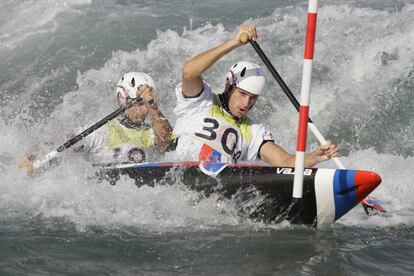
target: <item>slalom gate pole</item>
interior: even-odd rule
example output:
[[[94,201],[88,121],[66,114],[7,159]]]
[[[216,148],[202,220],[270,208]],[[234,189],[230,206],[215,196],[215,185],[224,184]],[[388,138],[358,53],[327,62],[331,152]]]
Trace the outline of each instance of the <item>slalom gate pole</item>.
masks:
[[[317,10],[317,0],[309,0],[308,9],[308,14],[306,38],[305,46],[303,70],[299,114],[299,120],[297,142],[295,166],[293,193],[293,199],[298,199],[302,198],[303,186],[303,180],[305,156],[307,135],[307,130],[309,110],[310,100],[310,93],[313,57],[314,51],[314,45],[316,28]]]

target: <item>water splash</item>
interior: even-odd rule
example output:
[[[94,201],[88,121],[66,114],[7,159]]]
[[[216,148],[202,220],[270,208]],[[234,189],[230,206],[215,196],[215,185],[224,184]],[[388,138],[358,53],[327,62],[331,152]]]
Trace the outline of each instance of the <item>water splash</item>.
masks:
[[[116,109],[113,86],[123,73],[132,70],[148,72],[155,79],[161,109],[174,123],[173,104],[175,100],[173,91],[181,76],[180,68],[188,58],[223,41],[234,33],[223,24],[207,23],[200,27],[193,26],[182,31],[172,30],[158,30],[149,42],[132,50],[119,50],[111,52],[95,69],[77,70],[81,63],[74,60],[75,66],[61,67],[43,76],[32,75],[27,79],[2,83],[2,98],[10,104],[1,107],[0,128],[3,134],[0,141],[0,170],[2,177],[0,184],[2,216],[62,218],[74,223],[80,230],[93,224],[111,228],[120,225],[147,227],[206,227],[210,225],[236,225],[240,223],[234,211],[234,203],[217,201],[217,197],[200,199],[198,194],[175,187],[137,188],[126,178],[117,186],[100,184],[89,178],[92,167],[83,157],[68,150],[61,165],[35,179],[29,179],[15,166],[24,155],[34,150],[44,154],[64,142],[67,133],[81,125],[95,122]],[[351,168],[374,170],[383,177],[383,183],[374,194],[390,212],[384,219],[376,217],[366,218],[361,210],[355,209],[338,223],[349,225],[365,225],[390,226],[402,223],[412,225],[412,190],[410,180],[413,169],[412,119],[413,105],[413,50],[406,46],[412,41],[414,29],[411,18],[413,7],[408,5],[391,12],[346,6],[325,6],[320,9],[315,56],[311,116],[321,131],[340,145],[345,165]],[[262,34],[259,43],[296,96],[300,88],[305,22],[303,9],[289,7],[275,10],[272,15],[250,20],[257,23]],[[275,82],[269,81],[265,97],[259,99],[253,117],[262,121],[274,132],[277,142],[290,151],[294,151],[297,119],[296,112]],[[216,92],[221,92],[226,69],[237,59],[259,60],[251,48],[243,47],[225,57],[207,72],[205,78]],[[6,93],[12,88],[18,88],[20,94],[13,95]],[[38,28],[53,32],[47,22]],[[71,75],[70,85],[60,79]],[[63,55],[65,64],[71,61]],[[329,162],[322,167],[334,167]],[[42,69],[48,69],[45,62]]]

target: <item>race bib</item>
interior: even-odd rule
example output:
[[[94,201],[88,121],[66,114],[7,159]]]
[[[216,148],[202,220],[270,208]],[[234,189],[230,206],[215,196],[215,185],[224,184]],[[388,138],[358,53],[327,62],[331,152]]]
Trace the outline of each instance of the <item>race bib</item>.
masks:
[[[221,160],[222,162],[224,161],[236,164],[241,155],[242,150],[241,146],[242,142],[242,137],[238,128],[228,122],[217,118],[205,117],[203,120],[202,128],[194,133],[194,137],[199,140],[203,143],[206,144],[226,157],[227,160]]]

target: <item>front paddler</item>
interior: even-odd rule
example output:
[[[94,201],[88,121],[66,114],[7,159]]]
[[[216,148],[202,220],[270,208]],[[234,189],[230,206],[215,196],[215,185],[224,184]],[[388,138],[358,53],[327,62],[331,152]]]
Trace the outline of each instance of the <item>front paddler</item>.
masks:
[[[174,110],[178,118],[173,132],[178,138],[176,151],[182,160],[193,160],[211,162],[217,162],[236,163],[243,160],[252,160],[259,158],[274,166],[284,167],[295,165],[295,156],[290,154],[275,143],[271,133],[265,126],[250,119],[247,115],[265,89],[265,79],[263,69],[258,65],[248,61],[240,61],[231,66],[227,72],[223,94],[214,94],[211,88],[203,79],[202,74],[222,57],[241,46],[247,44],[249,40],[257,41],[258,35],[255,25],[246,24],[239,27],[234,37],[221,44],[194,57],[185,63],[182,72],[182,82],[178,84],[175,91],[177,100],[177,104]],[[305,167],[311,167],[321,161],[327,160],[338,155],[338,148],[328,140],[327,144],[318,146],[313,152],[306,154],[305,161]],[[247,36],[247,39],[240,39]]]

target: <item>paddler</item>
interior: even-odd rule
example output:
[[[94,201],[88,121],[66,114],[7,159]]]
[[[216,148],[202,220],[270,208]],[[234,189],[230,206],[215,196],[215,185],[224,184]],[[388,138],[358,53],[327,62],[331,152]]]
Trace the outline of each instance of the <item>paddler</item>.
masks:
[[[174,111],[178,117],[173,133],[178,137],[176,152],[185,160],[189,159],[210,162],[216,162],[237,163],[243,160],[253,160],[258,158],[274,166],[295,166],[295,155],[291,155],[279,146],[275,144],[271,133],[265,126],[250,119],[247,114],[255,104],[258,98],[262,94],[265,87],[265,79],[263,69],[258,65],[248,61],[240,61],[231,66],[226,75],[224,92],[218,95],[213,93],[211,88],[203,79],[202,74],[226,54],[249,42],[242,42],[240,36],[247,34],[249,40],[257,41],[258,35],[256,25],[246,24],[239,27],[234,37],[221,44],[198,55],[186,62],[182,70],[182,82],[178,84],[175,90],[177,104]],[[325,144],[319,146],[312,152],[307,154],[305,158],[305,167],[311,167],[320,162],[338,156],[338,147],[329,141]]]
[[[74,147],[74,151],[80,151],[87,152],[105,162],[112,162],[123,163],[127,162],[134,163],[149,161],[148,151],[151,151],[151,156],[157,153],[164,153],[170,143],[172,129],[169,123],[157,106],[154,80],[147,74],[140,72],[129,72],[122,76],[116,86],[115,95],[119,105],[123,105],[128,101],[139,96],[142,100],[138,101],[121,116],[111,121],[79,142]],[[38,174],[33,165],[36,155],[29,155],[18,165],[27,169],[27,174],[33,176]],[[151,125],[145,122],[146,118],[149,113],[151,120]],[[77,130],[76,134],[81,132],[87,127]]]

